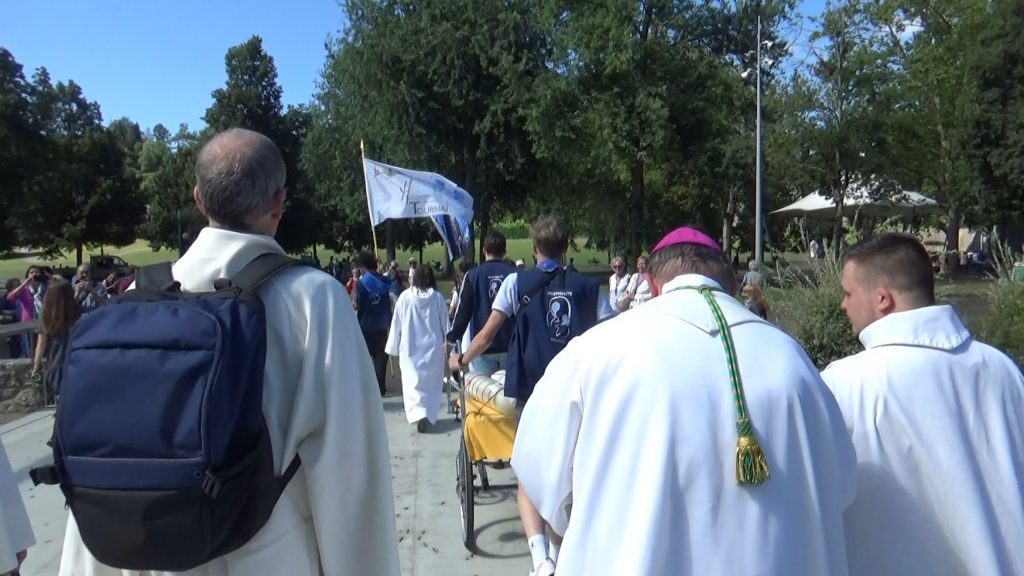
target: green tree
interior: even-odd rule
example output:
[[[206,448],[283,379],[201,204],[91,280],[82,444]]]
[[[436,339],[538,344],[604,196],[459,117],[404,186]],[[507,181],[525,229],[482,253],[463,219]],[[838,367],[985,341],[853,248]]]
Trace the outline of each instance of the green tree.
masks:
[[[25,243],[43,248],[48,254],[58,254],[67,249],[74,249],[77,262],[82,262],[84,247],[107,245],[123,246],[135,241],[135,231],[144,211],[144,203],[129,172],[125,154],[114,135],[103,127],[99,106],[85,98],[79,86],[72,81],[52,85],[45,69],[40,69],[34,79],[35,113],[46,142],[44,154],[45,168],[34,181],[31,192],[17,210],[18,218],[25,223],[23,238]]]
[[[199,148],[198,137],[186,130],[172,137],[160,132],[162,139],[150,138],[144,143],[142,158],[144,169],[142,177],[142,190],[147,202],[147,216],[141,231],[142,236],[154,250],[164,248],[178,251],[180,256],[206,223],[194,205],[193,192],[195,184],[194,167]]]
[[[276,143],[282,152],[288,172],[286,187],[288,193],[286,215],[282,220],[277,239],[285,250],[292,253],[301,251],[316,243],[320,217],[308,196],[305,176],[301,172],[300,158],[303,140],[309,125],[309,113],[303,108],[291,108],[285,115],[281,99],[282,91],[277,82],[277,72],[273,58],[264,50],[260,36],[254,36],[244,43],[229,49],[225,57],[226,85],[213,91],[213,100],[204,117],[210,131],[218,132],[234,127],[247,128],[264,134]]]
[[[22,67],[8,50],[0,48],[0,252],[8,251],[18,243],[20,233],[23,229],[23,223],[17,216],[17,206],[26,201],[28,191],[40,168],[39,153],[43,143],[34,123],[32,86],[25,78]]]
[[[721,35],[731,21],[720,7],[663,1],[618,0],[597,5],[565,0],[544,2],[545,23],[553,43],[547,74],[535,95],[536,108],[530,122],[539,156],[559,167],[550,171],[564,174],[543,188],[548,194],[568,184],[579,229],[598,245],[634,255],[653,242],[662,230],[687,221],[713,228],[721,222],[722,190],[710,191],[706,186],[713,174],[698,174],[696,158],[709,150],[705,145],[735,132],[740,83],[738,73],[724,57],[736,49],[736,40]]]
[[[880,32],[871,24],[861,0],[844,0],[839,3],[830,3],[818,21],[819,27],[811,37],[821,47],[815,49],[811,75],[798,80],[798,84],[809,89],[814,97],[809,107],[802,112],[807,131],[803,136],[804,144],[813,151],[814,172],[820,175],[817,184],[834,200],[836,211],[833,226],[833,247],[839,251],[843,238],[842,203],[855,184],[872,182],[877,187],[871,191],[877,195],[885,192],[890,181],[872,176],[887,176],[884,160],[892,154],[896,145],[889,130],[888,104],[884,90],[891,78],[887,55],[880,45]]]
[[[1024,216],[1024,122],[1024,44],[1024,36],[1021,32],[1024,21],[1024,4],[1016,0],[996,0],[990,4],[985,16],[986,28],[977,39],[977,49],[973,51],[971,61],[972,77],[977,84],[978,96],[972,130],[971,153],[977,168],[982,186],[978,219],[980,223],[991,225],[1018,224]]]
[[[498,3],[485,0],[446,0],[400,4],[361,0],[346,0],[342,5],[350,23],[340,38],[330,44],[317,104],[322,123],[315,123],[310,135],[317,148],[310,150],[307,161],[321,198],[340,208],[334,217],[350,219],[346,223],[335,222],[333,229],[358,231],[366,211],[362,180],[351,177],[358,173],[358,140],[365,137],[370,156],[383,161],[442,173],[473,194],[478,231],[489,229],[492,211],[521,202],[537,171],[522,111],[538,76],[544,73],[545,38],[536,24],[536,2]],[[388,226],[387,256],[392,259],[403,228],[411,235],[416,226],[399,223]],[[331,162],[331,151],[348,155],[338,158],[344,169]],[[345,196],[330,200],[322,197],[333,195]],[[362,197],[363,209],[356,207]]]
[[[898,133],[899,148],[893,151],[893,176],[941,202],[948,210],[946,218],[946,250],[958,251],[959,228],[965,216],[974,220],[978,219],[977,180],[966,150],[969,144],[971,119],[978,97],[970,59],[977,36],[991,24],[984,16],[985,4],[983,0],[887,0],[870,5],[868,14],[888,41],[891,68],[897,73],[890,89],[894,112],[889,125]]]

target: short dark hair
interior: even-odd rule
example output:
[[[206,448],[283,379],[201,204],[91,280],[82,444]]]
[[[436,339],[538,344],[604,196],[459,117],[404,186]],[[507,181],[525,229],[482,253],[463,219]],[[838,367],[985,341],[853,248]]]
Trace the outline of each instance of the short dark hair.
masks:
[[[540,216],[531,228],[530,235],[532,242],[539,253],[548,258],[560,258],[568,251],[569,233],[567,225],[561,220],[553,216]]]
[[[428,288],[437,289],[437,285],[435,275],[433,269],[429,266],[418,266],[415,270],[413,277],[413,286],[418,289],[425,290]]]
[[[862,280],[875,284],[883,281],[894,291],[911,299],[914,304],[921,306],[935,304],[934,275],[931,260],[923,244],[913,236],[896,233],[886,233],[864,239],[848,249],[843,257],[843,264],[856,263],[862,274]]]
[[[364,251],[357,256],[357,265],[362,268],[369,270],[377,270],[378,264],[376,256],[370,252]]]
[[[667,246],[653,253],[648,260],[648,270],[651,275],[664,281],[670,281],[673,277],[683,274],[699,274],[717,281],[727,293],[731,294],[735,292],[735,281],[731,263],[727,261],[723,253],[706,246],[686,243]]]
[[[491,229],[485,236],[483,242],[483,248],[489,256],[501,259],[505,256],[507,249],[507,244],[505,236],[499,232]]]

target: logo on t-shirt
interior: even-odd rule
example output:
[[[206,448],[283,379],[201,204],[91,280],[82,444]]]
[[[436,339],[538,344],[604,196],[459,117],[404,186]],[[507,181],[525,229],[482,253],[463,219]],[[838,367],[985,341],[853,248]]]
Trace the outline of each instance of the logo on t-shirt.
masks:
[[[375,293],[371,293],[370,300],[370,304],[376,306],[374,305],[378,305],[381,301],[381,297],[379,294]]]
[[[572,308],[569,298],[572,294],[569,292],[553,293],[548,305],[548,311],[546,316],[546,320],[551,338],[555,340],[562,341],[568,338],[570,332],[572,313]]]
[[[493,302],[502,283],[503,278],[499,277],[490,277],[489,280],[488,292],[488,296],[491,302]]]

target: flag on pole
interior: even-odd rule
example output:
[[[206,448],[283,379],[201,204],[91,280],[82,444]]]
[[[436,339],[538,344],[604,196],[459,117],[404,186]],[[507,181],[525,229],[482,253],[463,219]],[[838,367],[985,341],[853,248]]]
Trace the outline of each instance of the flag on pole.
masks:
[[[375,226],[388,219],[418,218],[448,215],[468,223],[473,218],[473,199],[466,191],[439,174],[411,170],[390,166],[364,158],[363,162],[367,196],[371,218],[371,224]]]
[[[405,169],[384,164],[364,158],[363,163],[367,197],[372,227],[388,219],[430,218],[444,241],[450,258],[454,261],[461,257],[468,250],[469,226],[473,216],[473,199],[465,190],[439,174]]]

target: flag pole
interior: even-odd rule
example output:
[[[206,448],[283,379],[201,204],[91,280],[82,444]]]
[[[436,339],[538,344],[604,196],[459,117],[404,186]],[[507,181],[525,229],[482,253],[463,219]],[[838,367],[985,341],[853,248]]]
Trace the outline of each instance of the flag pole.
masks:
[[[360,139],[360,145],[361,157],[363,161],[362,166],[364,173],[364,177],[366,190],[368,211],[370,218],[371,233],[372,235],[374,247],[374,256],[379,259],[379,251],[375,227],[373,223],[373,218],[372,207],[370,199],[370,183],[366,175],[365,168],[365,151],[363,139]]]

